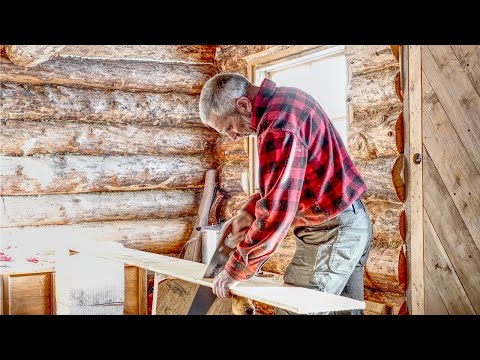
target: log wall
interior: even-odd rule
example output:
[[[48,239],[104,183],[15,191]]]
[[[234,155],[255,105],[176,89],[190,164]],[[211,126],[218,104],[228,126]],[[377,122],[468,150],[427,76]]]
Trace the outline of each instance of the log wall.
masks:
[[[26,46],[9,46],[0,60],[0,215],[0,237],[4,244],[39,244],[44,240],[61,240],[67,237],[89,240],[110,240],[122,242],[126,247],[176,256],[191,234],[194,217],[197,213],[206,171],[218,166],[214,151],[217,133],[201,124],[198,114],[199,93],[205,81],[217,71],[214,65],[215,46],[192,45],[160,46],[75,45],[55,48],[30,48]]]
[[[373,248],[365,270],[365,278],[366,292],[366,300],[387,305],[391,313],[399,313],[405,294],[404,288],[405,264],[399,225],[403,207],[398,188],[392,179],[392,170],[404,148],[399,143],[403,137],[397,138],[401,128],[402,101],[399,97],[399,63],[395,55],[396,48],[389,45],[348,45],[345,50],[349,71],[349,82],[347,98],[350,115],[349,136],[349,151],[355,163],[364,177],[369,188],[364,200],[372,219],[374,232]],[[216,149],[223,173],[219,174],[226,200],[223,210],[226,218],[233,216],[247,199],[241,185],[241,174],[248,169],[248,156],[242,152],[242,143],[230,143],[228,139],[219,138]],[[218,47],[216,56],[218,72],[234,72],[247,76],[246,56],[250,59],[260,52],[264,55],[285,50],[292,45],[273,46],[269,45],[226,45]],[[291,230],[277,251],[264,266],[263,270],[283,274],[295,251],[295,241]]]

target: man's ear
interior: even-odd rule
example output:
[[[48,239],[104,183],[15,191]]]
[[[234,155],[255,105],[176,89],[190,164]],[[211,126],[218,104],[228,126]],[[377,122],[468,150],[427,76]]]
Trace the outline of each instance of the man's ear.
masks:
[[[236,101],[236,105],[237,109],[241,115],[248,116],[250,116],[252,111],[252,104],[248,98],[243,96],[241,97],[239,97]]]

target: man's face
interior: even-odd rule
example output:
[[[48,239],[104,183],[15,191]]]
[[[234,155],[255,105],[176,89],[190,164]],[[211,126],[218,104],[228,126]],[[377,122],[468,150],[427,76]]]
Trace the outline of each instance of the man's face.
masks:
[[[255,133],[250,129],[250,116],[246,116],[241,114],[237,112],[237,113],[231,116],[225,117],[220,117],[212,113],[210,115],[208,125],[213,128],[219,133],[228,135],[230,139],[235,140]]]

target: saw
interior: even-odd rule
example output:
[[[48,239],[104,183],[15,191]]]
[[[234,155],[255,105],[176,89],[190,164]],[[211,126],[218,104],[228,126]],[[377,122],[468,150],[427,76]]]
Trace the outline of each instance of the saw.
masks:
[[[217,247],[211,259],[208,264],[204,277],[207,278],[213,278],[222,271],[232,252],[235,250],[236,246],[233,242],[228,242],[231,231],[231,223],[224,223],[226,224],[214,227],[211,226],[203,228],[202,231],[213,231],[215,235],[219,238]],[[208,311],[217,297],[213,292],[211,288],[204,286],[199,286],[188,313],[188,315],[206,315]]]

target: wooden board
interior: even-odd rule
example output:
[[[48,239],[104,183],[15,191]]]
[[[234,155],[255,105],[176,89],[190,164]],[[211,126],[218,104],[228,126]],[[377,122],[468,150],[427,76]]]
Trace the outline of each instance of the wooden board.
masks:
[[[449,314],[475,314],[475,311],[470,302],[450,260],[425,210],[424,214],[425,232],[425,265],[432,282],[441,298],[443,303]]]
[[[469,155],[463,143],[434,92],[427,78],[424,76],[423,80],[424,92],[424,145],[428,151],[431,158],[461,216],[480,250],[480,223],[479,219],[480,209],[480,192],[476,190],[480,188],[480,163],[476,164]]]
[[[424,46],[422,54],[423,70],[442,106],[450,120],[466,150],[479,171],[480,169],[480,151],[478,151],[478,139],[480,139],[480,97],[465,73],[453,51],[449,46],[432,46],[428,47]]]
[[[6,300],[9,302],[9,313],[13,315],[20,315],[24,314],[33,315],[54,314],[53,309],[52,309],[54,301],[52,301],[52,280],[51,273],[45,273],[22,275],[8,276],[8,285],[10,297]]]
[[[297,313],[316,313],[316,312],[366,308],[364,302],[305,288],[292,286],[269,278],[254,277],[246,282],[242,282],[231,291],[233,295],[237,295],[278,307]],[[160,255],[130,249],[112,248],[105,248],[96,250],[90,249],[96,252],[96,255],[102,258],[120,261],[168,276],[205,286],[212,287],[212,279],[203,278],[207,265]]]
[[[478,94],[480,96],[480,45],[453,45],[451,46],[459,61],[463,69],[472,83]]]
[[[475,243],[469,231],[463,221],[456,206],[446,188],[427,151],[425,149],[424,169],[426,181],[428,178],[428,185],[424,189],[424,206],[435,232],[440,240],[453,268],[467,295],[470,302],[477,313],[480,313],[480,286],[478,277],[471,275],[480,273],[480,252]],[[439,206],[439,199],[441,199],[441,206]]]
[[[422,108],[421,65],[421,46],[404,46],[403,71],[405,75],[404,79],[406,83],[403,87],[405,94],[404,109],[405,153],[405,171],[406,201],[405,205],[407,217],[407,255],[408,269],[407,306],[410,314],[424,314],[424,279],[423,272],[424,268],[423,231],[423,171],[422,164],[414,162],[415,154],[422,154]]]

